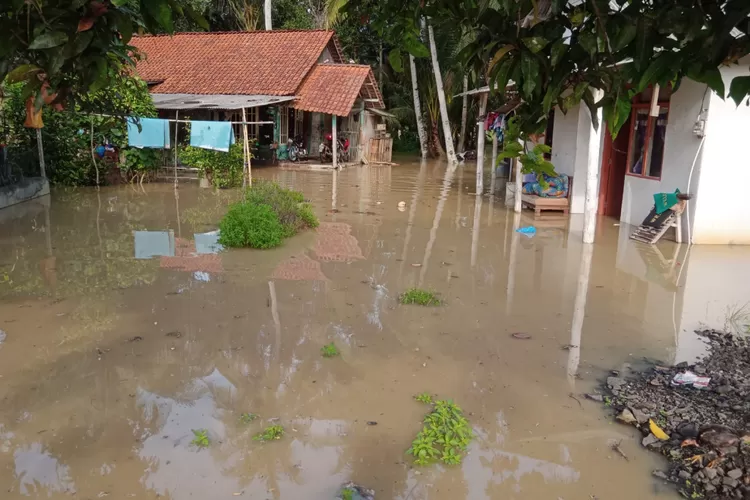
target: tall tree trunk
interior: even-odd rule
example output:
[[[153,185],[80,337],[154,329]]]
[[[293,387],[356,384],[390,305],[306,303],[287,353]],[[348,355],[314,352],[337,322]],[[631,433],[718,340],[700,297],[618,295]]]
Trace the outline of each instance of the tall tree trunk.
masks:
[[[445,156],[445,152],[442,146],[439,136],[439,126],[437,121],[433,121],[431,129],[431,149],[433,157],[438,158]]]
[[[465,140],[467,123],[468,113],[468,77],[466,74],[463,79],[463,97],[462,108],[461,123],[458,147],[458,152],[462,154],[465,150]]]
[[[436,86],[440,108],[441,121],[442,125],[445,142],[445,148],[448,160],[452,164],[457,163],[457,159],[453,145],[445,95],[444,87],[437,55],[437,51],[434,38],[434,34],[432,26],[428,24],[428,34]]]
[[[265,26],[265,30],[272,30],[272,0],[264,0],[264,10]]]
[[[410,54],[410,64],[415,115],[416,119],[417,128],[420,144],[420,149],[422,158],[426,158],[428,154],[427,139],[421,108],[418,85],[416,66],[414,56]]]

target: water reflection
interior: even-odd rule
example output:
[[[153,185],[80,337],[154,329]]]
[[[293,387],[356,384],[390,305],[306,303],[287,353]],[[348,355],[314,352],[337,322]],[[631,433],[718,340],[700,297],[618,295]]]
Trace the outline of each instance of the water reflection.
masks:
[[[239,192],[180,187],[178,200],[171,185],[53,192],[51,211],[42,206],[0,221],[0,279],[0,329],[9,333],[0,351],[0,484],[14,485],[10,499],[70,492],[89,499],[108,491],[111,498],[160,494],[172,498],[330,498],[347,479],[372,487],[384,498],[427,499],[650,497],[650,457],[635,447],[628,451],[637,461],[605,460],[608,439],[622,437],[593,410],[582,410],[568,395],[574,382],[576,392],[587,390],[604,371],[638,356],[671,361],[699,352],[702,343],[690,331],[699,325],[744,327],[750,287],[736,272],[750,261],[747,248],[683,247],[665,241],[653,248],[631,242],[628,229],[601,222],[594,251],[583,248],[576,216],[559,225],[539,224],[536,237],[520,239],[514,230],[528,221],[492,200],[466,196],[463,167],[456,171],[438,163],[423,162],[392,167],[346,169],[336,174],[258,169],[257,175],[303,191],[321,220],[320,228],[290,239],[281,248],[268,251],[221,249],[216,240],[218,221]],[[412,395],[425,391],[458,400],[479,436],[461,468],[412,468],[404,454],[425,413]],[[440,292],[448,304],[440,308],[401,307],[396,296],[414,283]],[[260,445],[251,438],[276,416],[288,432],[282,441]],[[213,445],[201,452],[189,445],[194,428],[208,429]],[[319,348],[334,341],[343,354],[335,359],[322,359]],[[240,412],[260,413],[261,419],[249,425],[239,424]],[[531,341],[513,340],[512,332],[529,332]],[[335,185],[337,212],[329,214]]]

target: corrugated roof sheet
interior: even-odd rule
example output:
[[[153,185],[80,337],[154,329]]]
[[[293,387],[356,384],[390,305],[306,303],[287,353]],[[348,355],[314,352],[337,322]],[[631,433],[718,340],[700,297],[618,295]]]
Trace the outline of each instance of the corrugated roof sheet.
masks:
[[[365,65],[343,64],[319,64],[313,67],[297,92],[298,98],[292,107],[300,110],[345,116],[349,114],[361,91],[363,98],[372,100],[366,103],[368,107],[384,109],[384,104],[370,67]]]
[[[233,110],[245,108],[250,108],[287,102],[295,99],[295,96],[240,95],[216,95],[194,94],[166,94],[152,93],[151,95],[154,104],[157,109],[172,109],[176,110],[199,109]]]
[[[154,84],[150,91],[161,94],[222,94],[245,95],[293,95],[324,50],[328,46],[335,62],[341,62],[341,55],[335,42],[333,32],[324,30],[275,30],[271,31],[192,33],[177,33],[172,36],[164,35],[134,37],[130,43],[146,56],[137,63],[136,69],[142,79]]]

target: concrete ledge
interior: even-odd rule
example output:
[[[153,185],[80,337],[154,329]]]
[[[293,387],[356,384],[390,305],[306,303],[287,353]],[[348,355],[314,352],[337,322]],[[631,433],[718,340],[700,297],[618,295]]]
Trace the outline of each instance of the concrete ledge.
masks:
[[[0,187],[0,210],[23,202],[44,196],[49,195],[49,184],[46,178],[37,177],[35,178],[27,178],[13,185]]]

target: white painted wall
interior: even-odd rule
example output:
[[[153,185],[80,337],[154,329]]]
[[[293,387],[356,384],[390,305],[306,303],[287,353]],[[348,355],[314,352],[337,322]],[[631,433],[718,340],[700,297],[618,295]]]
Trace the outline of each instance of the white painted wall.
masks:
[[[600,143],[597,133],[592,129],[590,115],[586,106],[577,105],[564,114],[559,109],[555,110],[553,143],[551,160],[556,171],[573,177],[573,183],[571,193],[571,213],[583,213],[584,208],[586,185],[586,175],[589,163],[595,163],[600,167]],[[592,141],[592,134],[597,136]]]
[[[629,224],[639,225],[654,205],[653,195],[662,192],[673,192],[676,188],[683,192],[689,192],[687,184],[690,169],[702,140],[693,133],[693,126],[701,111],[701,102],[707,86],[684,78],[679,90],[671,95],[661,181],[626,175],[625,181],[621,215],[620,220]],[[700,176],[698,171],[701,160],[699,156],[691,183],[693,194],[698,185]],[[689,202],[692,221],[696,208],[694,202]],[[704,107],[708,105],[708,95],[704,103]],[[686,228],[686,220],[682,223]]]
[[[700,180],[697,191],[696,208],[693,236],[693,242],[697,244],[750,244],[750,197],[744,191],[745,186],[750,185],[750,156],[745,148],[750,137],[750,107],[743,105],[737,107],[731,99],[723,100],[716,94],[712,92],[707,99],[709,101],[705,142],[703,147]],[[738,65],[720,68],[727,90],[733,77],[749,75],[750,55],[742,59]]]

